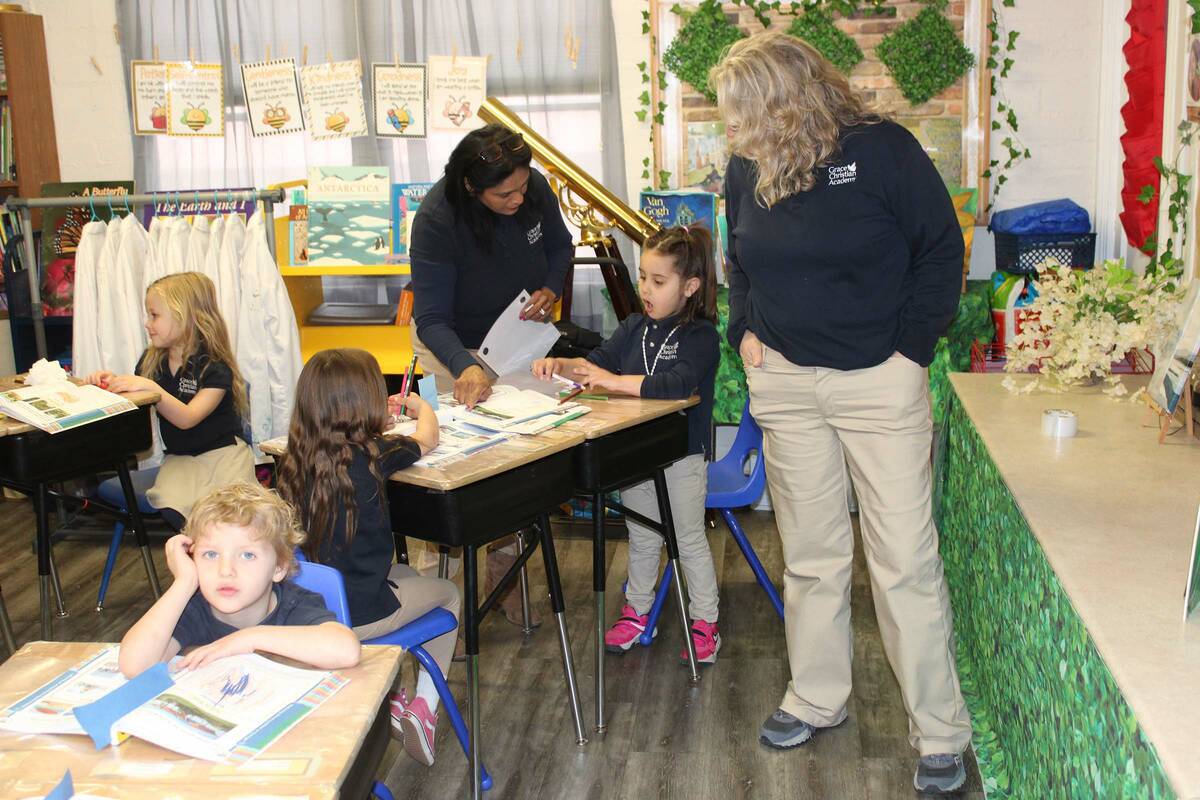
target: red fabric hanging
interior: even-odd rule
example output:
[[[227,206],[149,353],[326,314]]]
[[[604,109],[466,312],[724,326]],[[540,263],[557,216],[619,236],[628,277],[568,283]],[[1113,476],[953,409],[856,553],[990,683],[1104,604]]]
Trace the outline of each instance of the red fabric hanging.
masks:
[[[1151,203],[1143,204],[1137,198],[1145,185],[1159,186],[1159,175],[1151,160],[1160,154],[1162,141],[1165,68],[1167,0],[1133,0],[1126,18],[1131,33],[1122,49],[1128,66],[1125,79],[1129,99],[1120,111],[1126,129],[1120,140],[1124,155],[1122,167],[1124,185],[1121,194],[1123,211],[1119,216],[1130,244],[1140,248],[1155,229],[1159,207],[1157,193]]]

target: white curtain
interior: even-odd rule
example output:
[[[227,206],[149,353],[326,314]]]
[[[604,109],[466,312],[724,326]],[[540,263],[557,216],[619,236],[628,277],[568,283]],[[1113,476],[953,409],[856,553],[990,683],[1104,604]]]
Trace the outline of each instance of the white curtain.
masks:
[[[372,62],[423,62],[431,55],[489,55],[488,94],[498,97],[564,153],[620,197],[627,197],[616,73],[616,51],[610,3],[606,0],[117,0],[125,60],[190,60],[224,65],[226,105],[225,137],[212,139],[135,136],[135,175],[139,191],[221,188],[265,185],[304,178],[309,165],[387,164],[394,182],[437,181],[459,134],[434,133],[426,140],[388,139],[373,136],[314,143],[306,133],[254,139],[249,134],[238,64],[267,58],[293,57],[297,64],[360,59],[364,70],[363,90],[369,111]],[[576,320],[597,329],[604,305],[594,288],[599,281],[584,268],[576,279]],[[350,280],[335,282],[347,290],[362,282]]]

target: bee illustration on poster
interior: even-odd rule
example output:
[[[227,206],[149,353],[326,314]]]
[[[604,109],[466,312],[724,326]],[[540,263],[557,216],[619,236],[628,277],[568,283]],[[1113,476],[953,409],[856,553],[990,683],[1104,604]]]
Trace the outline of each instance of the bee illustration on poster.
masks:
[[[299,86],[294,59],[286,58],[240,65],[248,117],[253,137],[262,137],[303,131],[305,127]]]
[[[131,88],[134,129],[135,135],[166,135],[167,129],[166,66],[165,62],[143,61],[130,61]]]
[[[166,65],[167,134],[173,136],[206,136],[219,137],[224,135],[224,92],[223,69],[220,64],[181,63],[171,62]]]
[[[426,112],[427,106],[427,75],[425,64],[374,63],[373,67],[372,96],[374,127],[377,136],[387,137],[424,138],[427,134]]]
[[[308,130],[314,140],[323,140],[361,136],[367,135],[367,123],[362,85],[362,66],[360,61],[353,60],[304,66],[300,71],[304,113]]]
[[[464,132],[483,125],[477,115],[477,110],[486,98],[486,79],[488,59],[484,57],[430,56],[428,62],[429,74],[428,83],[429,87],[430,129],[435,130]]]

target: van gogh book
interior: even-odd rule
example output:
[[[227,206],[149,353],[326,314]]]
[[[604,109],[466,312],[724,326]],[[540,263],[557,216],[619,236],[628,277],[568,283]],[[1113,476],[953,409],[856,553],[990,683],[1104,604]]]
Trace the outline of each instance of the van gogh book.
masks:
[[[390,178],[388,167],[351,167],[317,167],[309,169],[307,195],[307,266],[373,266],[384,265],[392,251],[393,236],[390,209]]]
[[[135,410],[135,404],[121,396],[88,384],[79,385],[65,380],[0,392],[0,412],[52,434],[58,433],[122,413]]]
[[[712,234],[718,282],[723,282],[723,261],[720,232],[717,223],[717,195],[710,192],[693,189],[645,191],[640,193],[640,210],[652,220],[664,228],[679,226],[701,225]]]
[[[425,197],[434,184],[425,182],[397,183],[391,185],[391,205],[393,240],[393,252],[407,258],[411,244],[411,222]]]
[[[229,656],[197,669],[167,675],[167,665],[157,665],[131,681],[126,681],[118,668],[119,646],[107,647],[0,712],[0,729],[22,733],[91,735],[98,743],[122,741],[131,735],[187,756],[210,761],[237,763],[252,759],[345,685],[349,679],[337,673],[288,667],[254,654]],[[162,681],[166,687],[135,707],[124,706],[118,689],[147,681]],[[111,730],[96,731],[94,721],[111,718]]]

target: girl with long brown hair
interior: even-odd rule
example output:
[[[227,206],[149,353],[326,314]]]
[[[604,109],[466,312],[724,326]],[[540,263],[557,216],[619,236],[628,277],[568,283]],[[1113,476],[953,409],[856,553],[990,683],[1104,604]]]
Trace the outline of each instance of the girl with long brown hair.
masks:
[[[117,375],[105,370],[88,375],[89,382],[116,392],[140,390],[157,392],[161,398],[156,405],[165,457],[147,497],[172,527],[180,529],[196,501],[226,484],[255,482],[253,453],[243,439],[243,420],[248,408],[246,387],[233,354],[226,325],[218,309],[214,284],[206,275],[188,271],[160,278],[146,289],[146,328],[149,344],[137,363],[134,375]]]
[[[303,549],[308,560],[338,568],[345,585],[352,627],[361,640],[386,634],[440,606],[458,617],[461,601],[457,587],[449,581],[421,576],[406,564],[392,564],[394,545],[385,483],[389,475],[411,465],[438,443],[438,422],[432,408],[415,394],[406,398],[406,413],[418,421],[412,437],[384,435],[391,424],[385,382],[376,358],[364,350],[348,348],[319,351],[308,361],[298,379],[286,453],[279,459],[278,493],[295,507],[302,528],[308,533]],[[408,700],[403,692],[392,695],[392,726],[402,735],[407,753],[423,764],[433,764],[438,697],[433,681],[422,668],[414,699]],[[444,674],[448,674],[457,636],[452,630],[427,644],[426,648]]]

